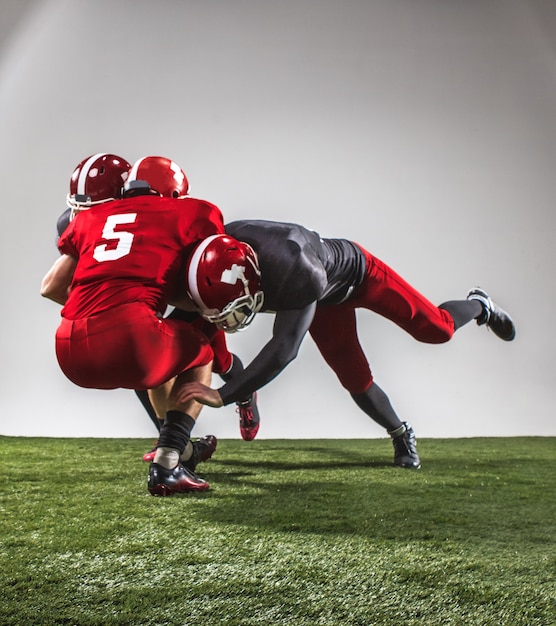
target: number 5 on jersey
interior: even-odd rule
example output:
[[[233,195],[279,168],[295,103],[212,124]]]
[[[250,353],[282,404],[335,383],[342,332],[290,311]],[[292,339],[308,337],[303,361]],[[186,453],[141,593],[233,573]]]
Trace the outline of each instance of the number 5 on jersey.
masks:
[[[103,229],[102,236],[106,241],[117,241],[116,247],[107,250],[107,244],[98,245],[94,250],[93,255],[94,259],[99,262],[114,260],[118,259],[130,253],[134,235],[130,232],[121,230],[116,232],[114,228],[119,225],[124,224],[130,224],[135,222],[138,213],[128,213],[108,216]]]

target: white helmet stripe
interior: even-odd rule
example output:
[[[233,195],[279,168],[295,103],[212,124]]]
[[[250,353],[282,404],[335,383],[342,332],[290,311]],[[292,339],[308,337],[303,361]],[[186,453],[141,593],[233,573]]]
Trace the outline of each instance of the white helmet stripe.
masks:
[[[135,162],[130,170],[129,175],[127,181],[133,181],[137,180],[137,176],[138,168],[147,157],[143,157]]]
[[[99,153],[90,157],[85,163],[81,169],[78,179],[77,185],[77,189],[76,193],[81,195],[85,195],[85,184],[91,168],[92,164],[98,159],[108,153]]]
[[[208,245],[215,239],[222,236],[222,234],[216,234],[205,239],[198,245],[191,258],[187,277],[190,294],[197,306],[206,311],[208,308],[201,298],[199,291],[197,279],[198,269],[201,258]]]

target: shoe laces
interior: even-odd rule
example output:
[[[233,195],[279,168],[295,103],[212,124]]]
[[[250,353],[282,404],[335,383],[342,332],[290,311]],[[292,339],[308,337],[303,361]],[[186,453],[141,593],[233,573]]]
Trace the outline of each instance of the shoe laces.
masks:
[[[236,411],[239,415],[242,422],[254,422],[254,417],[253,412],[251,404],[251,400],[247,400],[245,401],[237,403]]]
[[[482,304],[483,308],[483,313],[476,319],[477,325],[481,326],[489,323],[493,309],[493,305],[492,301],[488,295],[483,295],[480,293],[471,293],[467,296],[469,300],[477,300]]]
[[[400,455],[404,454],[411,455],[416,454],[416,444],[415,437],[412,431],[406,428],[406,431],[397,437],[393,438],[393,442],[396,454]]]

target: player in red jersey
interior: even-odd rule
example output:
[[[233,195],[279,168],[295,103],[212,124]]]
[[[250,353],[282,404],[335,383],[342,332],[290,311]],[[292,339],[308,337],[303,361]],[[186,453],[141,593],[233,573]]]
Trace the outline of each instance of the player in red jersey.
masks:
[[[61,322],[56,333],[56,353],[61,369],[78,386],[101,389],[153,389],[152,401],[165,416],[155,458],[149,469],[149,491],[154,495],[170,495],[175,492],[207,490],[209,485],[186,466],[193,454],[190,435],[201,407],[196,401],[179,402],[176,393],[185,381],[210,382],[213,353],[207,337],[191,325],[179,320],[168,320],[161,317],[169,303],[185,305],[177,289],[187,256],[196,243],[211,234],[223,232],[222,215],[216,206],[201,200],[164,198],[144,184],[139,181],[127,189],[127,198],[98,203],[93,210],[79,211],[57,242],[61,255],[43,279],[40,294],[63,305]]]
[[[180,166],[172,160],[161,156],[148,156],[140,158],[132,165],[119,156],[102,153],[84,159],[75,170],[70,181],[70,191],[67,198],[68,207],[59,217],[57,221],[58,238],[63,234],[73,217],[78,211],[97,204],[104,198],[120,198],[123,190],[124,180],[130,194],[134,186],[143,184],[137,181],[147,181],[151,189],[157,192],[160,196],[170,198],[187,198],[189,193],[189,182],[186,174]],[[230,380],[243,371],[243,364],[238,356],[229,352],[224,333],[211,324],[203,320],[198,313],[175,308],[167,317],[192,323],[200,330],[209,336],[214,355],[213,372],[219,374],[224,381]],[[256,402],[256,394],[252,394],[238,401],[236,410],[239,414],[241,435],[244,440],[251,441],[256,436],[259,425],[259,414]],[[216,446],[216,438],[212,435],[193,442],[194,452],[200,461],[210,458]],[[158,416],[150,400],[148,390],[135,390],[136,394],[157,430],[159,431],[165,418]],[[155,458],[156,446],[143,455],[143,461],[150,462]]]
[[[179,394],[182,400],[196,399],[214,407],[225,405],[262,387],[279,374],[296,356],[304,336],[309,332],[325,360],[359,407],[391,435],[394,447],[394,464],[406,468],[420,468],[413,429],[399,418],[385,393],[376,383],[357,336],[356,309],[368,309],[394,322],[418,341],[434,344],[449,341],[456,330],[474,319],[478,325],[485,325],[504,341],[512,341],[515,336],[515,327],[509,315],[489,298],[488,294],[479,288],[472,289],[464,300],[454,300],[435,306],[388,266],[358,244],[344,239],[322,239],[318,234],[299,225],[259,220],[226,223],[226,235],[211,236],[197,247],[190,259],[188,274],[188,290],[204,317],[226,331],[233,332],[249,324],[258,311],[275,312],[272,337],[241,375],[216,390],[199,383],[185,384]]]

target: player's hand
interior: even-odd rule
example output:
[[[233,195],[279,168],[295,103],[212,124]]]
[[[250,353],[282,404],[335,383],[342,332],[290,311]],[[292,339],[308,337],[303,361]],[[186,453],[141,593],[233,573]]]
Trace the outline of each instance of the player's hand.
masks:
[[[220,395],[218,391],[207,386],[199,382],[191,382],[183,385],[177,394],[177,398],[180,403],[185,403],[191,400],[195,400],[200,403],[215,408],[223,407],[223,403]]]

